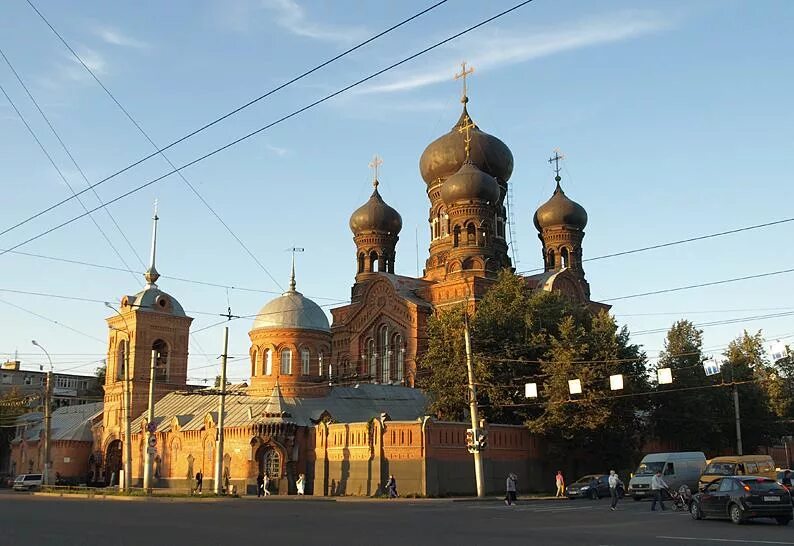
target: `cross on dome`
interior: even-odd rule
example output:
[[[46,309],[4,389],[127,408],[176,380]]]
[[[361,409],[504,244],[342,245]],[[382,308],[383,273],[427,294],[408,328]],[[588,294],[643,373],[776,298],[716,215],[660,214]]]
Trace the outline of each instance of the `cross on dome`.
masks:
[[[465,133],[464,141],[465,143],[465,157],[467,160],[470,159],[470,150],[471,136],[470,132],[472,128],[476,127],[468,115],[467,113],[464,117],[463,124],[458,128],[458,132]]]
[[[555,179],[558,183],[561,179],[559,174],[561,169],[560,165],[560,161],[565,160],[565,155],[560,153],[559,147],[554,150],[554,156],[548,159],[549,164],[555,163],[554,169],[556,174]]]
[[[461,64],[462,69],[461,73],[454,75],[455,80],[462,79],[462,85],[463,83],[462,91],[462,95],[461,102],[465,103],[468,102],[467,91],[467,76],[474,72],[474,67],[470,66],[467,71],[467,64],[464,60]]]
[[[376,189],[380,181],[378,181],[379,167],[383,164],[383,160],[375,153],[372,160],[369,164],[369,166],[373,171],[373,185]]]

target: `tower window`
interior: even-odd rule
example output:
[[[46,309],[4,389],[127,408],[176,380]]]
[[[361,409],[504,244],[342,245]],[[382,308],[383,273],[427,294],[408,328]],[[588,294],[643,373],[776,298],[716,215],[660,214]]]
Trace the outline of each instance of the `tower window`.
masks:
[[[458,247],[460,243],[461,227],[456,225],[453,230],[453,245],[454,247]]]
[[[568,249],[564,247],[564,248],[561,249],[561,253],[562,266],[565,267],[569,267],[569,253]]]
[[[301,371],[302,375],[310,375],[310,350],[304,347],[301,351]]]
[[[257,361],[258,353],[257,349],[254,349],[251,354],[251,376],[253,376],[257,375]]]
[[[391,351],[389,345],[389,335],[388,326],[385,325],[381,327],[379,339],[381,346],[382,362],[381,381],[385,383],[389,381],[390,377],[390,371]]]
[[[370,254],[369,259],[370,263],[369,264],[369,271],[373,272],[377,271],[378,256],[377,252],[373,251]]]
[[[281,352],[281,375],[292,375],[292,354],[290,349],[283,349]]]
[[[264,375],[272,375],[272,352],[270,349],[266,349],[264,353]]]
[[[318,355],[318,376],[322,377],[324,372],[323,367],[323,352],[321,351]]]
[[[466,230],[467,230],[467,234],[466,245],[476,245],[476,227],[472,223],[468,224]]]
[[[367,354],[369,365],[369,376],[373,379],[375,379],[377,375],[377,354],[375,348],[375,342],[373,339],[369,339],[367,343]]]
[[[554,250],[549,250],[547,254],[547,258],[548,268],[553,270],[556,266],[555,259],[555,254]]]
[[[116,360],[117,380],[123,380],[125,376],[125,369],[127,358],[126,358],[128,343],[126,339],[122,339],[118,345]]]
[[[358,268],[356,272],[361,273],[364,271],[365,261],[365,257],[364,253],[360,253],[357,257],[357,264]]]
[[[169,365],[170,357],[168,345],[163,339],[158,339],[152,344],[152,349],[156,352],[155,369],[155,380],[167,381],[169,377]]]

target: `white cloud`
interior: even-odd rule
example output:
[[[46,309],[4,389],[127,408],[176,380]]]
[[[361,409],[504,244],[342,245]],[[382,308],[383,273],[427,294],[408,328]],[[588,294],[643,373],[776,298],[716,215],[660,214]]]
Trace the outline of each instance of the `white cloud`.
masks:
[[[70,53],[64,53],[65,61],[58,66],[58,75],[63,79],[77,82],[91,79],[91,77],[79,60]],[[103,55],[96,51],[96,50],[83,46],[75,49],[85,65],[93,72],[98,75],[107,74],[107,63]]]
[[[390,81],[361,88],[358,93],[389,93],[407,91],[450,80],[453,75],[451,67],[458,66],[463,57],[479,72],[498,68],[577,49],[626,40],[668,28],[672,23],[655,13],[631,11],[565,25],[560,30],[535,32],[529,31],[516,32],[497,29],[477,36],[475,52],[469,50],[468,45],[472,40],[465,37],[456,41],[454,45],[444,50],[443,60],[413,71],[403,71],[401,75],[395,75]]]
[[[106,43],[117,46],[139,49],[147,49],[151,46],[149,44],[126,35],[116,29],[109,27],[98,27],[93,30],[95,34]]]
[[[285,148],[279,147],[269,144],[265,144],[266,149],[278,156],[282,157],[286,156],[289,152],[289,150]]]

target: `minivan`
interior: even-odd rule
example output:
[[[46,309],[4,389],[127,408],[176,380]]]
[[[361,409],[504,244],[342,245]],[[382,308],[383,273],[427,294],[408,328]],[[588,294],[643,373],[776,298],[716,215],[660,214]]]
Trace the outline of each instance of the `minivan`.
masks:
[[[722,456],[711,459],[697,482],[699,490],[703,490],[707,485],[724,476],[746,475],[767,477],[773,479],[777,479],[777,474],[774,462],[771,456],[767,455],[734,455],[730,456]]]
[[[706,464],[706,458],[704,452],[675,452],[673,453],[658,453],[646,455],[631,478],[629,484],[627,494],[637,501],[651,495],[651,480],[657,471],[661,471],[665,481],[671,490],[676,490],[682,485],[686,485],[694,491],[698,483],[698,479],[701,475]]]
[[[17,491],[30,490],[41,487],[42,483],[42,474],[24,474],[16,477],[13,484],[13,489]]]

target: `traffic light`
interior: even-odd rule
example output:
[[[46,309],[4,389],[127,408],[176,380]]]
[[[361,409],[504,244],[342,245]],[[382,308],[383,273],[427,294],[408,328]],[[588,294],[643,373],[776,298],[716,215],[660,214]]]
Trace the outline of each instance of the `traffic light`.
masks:
[[[474,437],[474,430],[472,429],[467,429],[466,432],[466,446],[470,451],[474,446],[475,442]]]
[[[487,430],[479,430],[478,433],[478,446],[479,450],[484,450],[487,446],[488,434]]]

